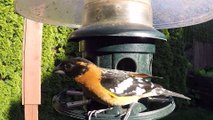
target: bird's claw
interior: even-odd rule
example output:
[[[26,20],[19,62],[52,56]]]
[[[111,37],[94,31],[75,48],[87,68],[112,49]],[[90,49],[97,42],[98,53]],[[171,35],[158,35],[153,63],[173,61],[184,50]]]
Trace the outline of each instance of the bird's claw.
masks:
[[[92,116],[94,115],[96,118],[98,114],[104,112],[108,110],[111,110],[113,108],[108,108],[106,109],[102,109],[96,110],[88,111],[88,120],[91,120]]]

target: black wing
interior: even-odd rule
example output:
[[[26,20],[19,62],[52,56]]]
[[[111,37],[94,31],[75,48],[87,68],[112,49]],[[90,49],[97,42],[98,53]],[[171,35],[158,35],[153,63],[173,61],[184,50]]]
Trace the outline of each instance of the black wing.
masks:
[[[137,74],[139,73],[125,71],[113,69],[102,69],[102,78],[101,82],[102,86],[103,86],[108,90],[119,96],[126,96],[141,95],[145,93],[150,91],[151,90],[156,87],[156,85],[152,83],[147,79],[149,75],[145,74]]]
[[[164,89],[163,87],[157,84],[155,84],[151,82],[146,78],[159,78],[161,77],[146,75],[148,74],[140,74],[138,73],[125,71],[112,69],[102,69],[102,78],[101,83],[106,89],[119,96],[132,96],[136,95],[146,97],[157,96],[161,95],[166,96],[173,96],[181,98],[190,100],[190,98],[178,93]]]

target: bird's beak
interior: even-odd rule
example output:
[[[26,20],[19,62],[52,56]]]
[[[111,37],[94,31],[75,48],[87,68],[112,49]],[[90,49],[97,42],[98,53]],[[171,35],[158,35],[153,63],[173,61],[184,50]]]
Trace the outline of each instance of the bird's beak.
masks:
[[[54,73],[62,75],[65,75],[65,72],[62,70],[54,70]]]

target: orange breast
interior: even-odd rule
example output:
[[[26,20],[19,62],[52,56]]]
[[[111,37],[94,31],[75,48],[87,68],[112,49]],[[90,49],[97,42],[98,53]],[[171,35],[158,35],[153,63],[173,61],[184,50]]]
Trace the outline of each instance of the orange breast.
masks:
[[[102,103],[106,103],[104,104],[112,106],[121,105],[126,105],[136,101],[141,97],[139,96],[123,96],[123,97],[115,95],[115,94],[109,91],[102,86],[100,82],[101,80],[101,69],[96,66],[92,64],[88,65],[88,71],[84,74],[75,78],[75,81],[79,83],[91,93],[94,95],[90,97],[92,98],[96,97],[96,100],[100,101]]]
[[[75,78],[74,78],[76,82],[77,82],[83,85],[91,85],[93,83],[100,83],[101,76],[101,72],[100,67],[99,69],[96,65],[92,64],[90,64],[86,67],[88,67],[88,71],[86,72],[82,75],[78,76]]]

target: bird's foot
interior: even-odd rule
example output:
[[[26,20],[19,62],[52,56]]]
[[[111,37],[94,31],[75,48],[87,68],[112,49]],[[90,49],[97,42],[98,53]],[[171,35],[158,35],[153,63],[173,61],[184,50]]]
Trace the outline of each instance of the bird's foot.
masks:
[[[134,102],[135,103],[131,103],[129,107],[125,113],[121,115],[124,116],[123,120],[128,120],[128,119],[130,116],[134,106],[136,103]]]
[[[88,120],[92,120],[91,119],[93,115],[96,117],[97,117],[97,114],[104,112],[108,110],[111,110],[113,108],[105,108],[107,109],[102,109],[96,110],[88,111]]]

